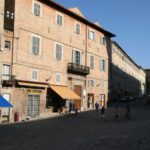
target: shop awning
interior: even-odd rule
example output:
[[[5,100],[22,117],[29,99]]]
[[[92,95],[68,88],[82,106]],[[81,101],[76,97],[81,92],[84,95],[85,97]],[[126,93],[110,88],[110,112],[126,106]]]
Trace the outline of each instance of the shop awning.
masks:
[[[79,96],[73,91],[66,86],[59,86],[51,85],[50,88],[55,92],[63,99],[78,100],[79,100],[82,98]]]
[[[7,101],[4,97],[0,95],[0,107],[13,107],[13,105]]]
[[[43,88],[48,87],[48,85],[39,83],[34,83],[22,82],[18,82],[19,85],[22,86],[35,87],[42,87]]]

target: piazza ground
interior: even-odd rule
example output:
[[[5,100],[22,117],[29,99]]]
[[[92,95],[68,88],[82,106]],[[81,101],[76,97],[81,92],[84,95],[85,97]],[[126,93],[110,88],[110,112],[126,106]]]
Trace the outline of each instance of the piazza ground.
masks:
[[[20,123],[16,124],[0,125],[0,150],[149,150],[150,148],[150,105],[144,105],[145,102],[141,100],[138,100],[131,103],[131,120],[127,120],[124,118],[125,110],[125,103],[115,104],[119,106],[119,120],[117,121],[114,120],[114,105],[106,109],[106,121],[103,123],[100,117],[100,113],[98,114],[94,111],[83,112],[76,116],[72,114],[68,115],[61,115],[58,117],[39,120]]]

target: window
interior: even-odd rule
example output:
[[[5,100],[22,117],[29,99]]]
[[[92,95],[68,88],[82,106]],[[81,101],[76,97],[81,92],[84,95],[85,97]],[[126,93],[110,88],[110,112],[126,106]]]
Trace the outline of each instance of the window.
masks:
[[[33,14],[36,16],[41,16],[41,5],[37,3],[34,3],[33,6]]]
[[[81,25],[78,23],[76,23],[75,27],[75,31],[77,34],[81,34]]]
[[[34,117],[39,115],[40,111],[40,95],[28,95],[28,100],[27,111],[27,115],[30,116],[34,116]]]
[[[39,55],[40,49],[40,38],[38,37],[32,37],[32,54],[37,55]]]
[[[106,71],[106,61],[103,59],[101,59],[100,62],[100,71]]]
[[[37,70],[33,70],[32,73],[32,79],[33,81],[37,81],[38,79],[38,71]]]
[[[10,78],[10,65],[5,65],[4,63],[2,71],[2,79],[5,80],[9,80]]]
[[[94,81],[92,80],[88,80],[88,87],[94,87]]]
[[[89,65],[91,70],[92,69],[94,68],[94,56],[92,55],[90,55],[89,63],[90,63]]]
[[[81,52],[77,50],[73,50],[73,63],[81,65],[82,63],[82,59]]]
[[[61,61],[62,59],[62,45],[57,43],[55,49],[55,57],[57,61]]]
[[[11,46],[11,42],[9,41],[5,41],[5,49],[10,50]]]
[[[57,14],[56,17],[56,21],[57,25],[63,26],[63,16],[61,14]]]
[[[105,94],[100,94],[100,101],[104,101],[105,99]]]
[[[94,40],[95,40],[95,33],[94,32],[89,30],[88,33],[88,35],[89,39]]]
[[[55,77],[55,82],[58,84],[62,83],[61,82],[61,74],[57,73]]]
[[[100,44],[105,45],[106,45],[106,38],[101,36],[100,37]]]

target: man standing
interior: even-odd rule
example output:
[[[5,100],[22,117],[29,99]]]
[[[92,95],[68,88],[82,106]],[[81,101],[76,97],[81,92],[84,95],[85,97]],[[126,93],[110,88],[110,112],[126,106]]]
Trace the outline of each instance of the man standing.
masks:
[[[105,121],[105,107],[103,106],[102,105],[101,112],[102,121]]]
[[[96,112],[98,112],[99,106],[99,104],[96,100],[95,107]]]

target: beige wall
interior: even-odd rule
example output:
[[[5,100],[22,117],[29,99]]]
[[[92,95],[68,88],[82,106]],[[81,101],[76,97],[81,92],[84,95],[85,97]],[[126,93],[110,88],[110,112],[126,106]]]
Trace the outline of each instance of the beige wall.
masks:
[[[100,44],[100,36],[104,36],[104,34],[67,15],[56,10],[41,3],[42,9],[42,16],[40,17],[33,15],[32,11],[32,7],[33,1],[31,0],[26,1],[22,0],[16,0],[15,7],[15,19],[14,38],[12,38],[13,34],[5,31],[5,34],[3,34],[3,41],[1,38],[1,42],[4,47],[4,42],[6,39],[10,40],[13,46],[9,51],[4,50],[3,52],[0,52],[0,57],[2,58],[0,61],[0,71],[3,64],[7,64],[11,65],[12,61],[12,49],[13,51],[13,58],[12,75],[15,75],[17,80],[24,80],[31,81],[31,76],[32,70],[38,70],[38,82],[46,82],[46,79],[49,79],[49,84],[55,84],[55,76],[57,73],[61,74],[61,84],[66,85],[74,90],[74,85],[81,85],[82,91],[86,88],[86,93],[94,93],[94,101],[99,101],[100,94],[105,94],[106,98],[105,102],[107,103],[108,97],[108,51],[111,49],[107,49],[106,46]],[[82,65],[89,66],[89,55],[94,55],[94,69],[90,69],[90,74],[86,76],[88,77],[72,74],[67,73],[67,64],[72,62],[72,50],[75,49],[81,51],[82,57]],[[16,89],[8,88],[10,89],[4,89],[12,94],[13,103],[15,107],[11,110],[12,114],[16,111],[20,111],[19,108],[22,108],[26,101],[27,95],[20,89]],[[31,50],[32,46],[32,36],[38,36],[41,40],[41,49],[39,55],[34,55]],[[56,43],[62,44],[63,48],[63,56],[62,61],[57,61],[55,58],[54,48]],[[58,13],[62,14],[64,18],[64,25],[61,27],[56,24],[56,14]],[[105,59],[106,63],[106,72],[99,71],[99,63],[100,59]],[[87,109],[87,95],[81,95],[82,99],[81,103],[83,109]],[[95,41],[88,39],[88,30],[94,31],[96,39]],[[79,23],[81,26],[81,34],[75,34],[75,23]],[[46,97],[45,92],[42,96],[42,108],[44,112],[44,109],[46,101]],[[94,80],[94,87],[88,87],[88,80]],[[19,114],[24,118],[26,109],[25,107]],[[4,33],[3,27],[0,26],[1,33]],[[72,81],[68,80],[68,77],[72,77]],[[19,103],[16,101],[19,100]],[[109,39],[109,37],[105,37]]]

